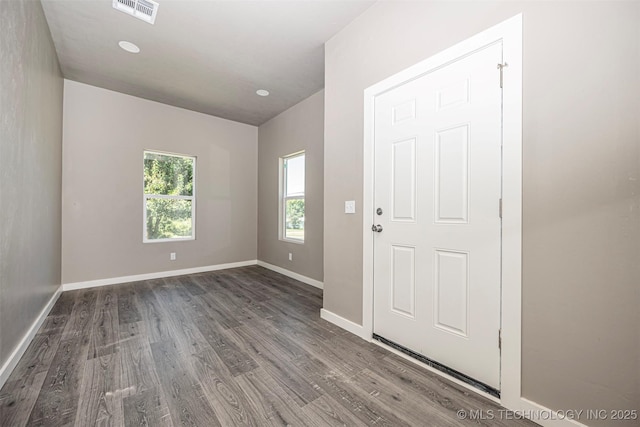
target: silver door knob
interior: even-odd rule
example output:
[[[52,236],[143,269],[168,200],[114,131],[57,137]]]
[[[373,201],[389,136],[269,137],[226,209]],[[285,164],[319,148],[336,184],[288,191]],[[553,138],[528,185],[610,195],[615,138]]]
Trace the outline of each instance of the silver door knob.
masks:
[[[375,232],[379,232],[378,233],[383,231],[383,227],[382,226],[378,224],[379,225],[372,225],[371,229]]]

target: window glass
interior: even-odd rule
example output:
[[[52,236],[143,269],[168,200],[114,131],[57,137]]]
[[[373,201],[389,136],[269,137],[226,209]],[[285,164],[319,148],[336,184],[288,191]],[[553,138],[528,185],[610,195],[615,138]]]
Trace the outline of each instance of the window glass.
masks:
[[[144,227],[143,242],[155,242],[194,238],[195,195],[194,188],[195,157],[144,151]]]
[[[286,157],[282,159],[282,182],[283,184],[282,195],[283,193],[281,210],[282,238],[285,240],[291,240],[299,242],[304,242],[305,216],[305,153],[299,153],[294,155]]]

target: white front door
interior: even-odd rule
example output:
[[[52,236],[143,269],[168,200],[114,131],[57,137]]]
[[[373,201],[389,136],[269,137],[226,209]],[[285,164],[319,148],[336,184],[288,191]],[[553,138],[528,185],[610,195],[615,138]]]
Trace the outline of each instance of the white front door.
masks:
[[[499,212],[502,174],[501,145],[502,93],[497,65],[502,62],[502,43],[497,43],[458,59],[447,65],[377,96],[375,100],[375,186],[373,224],[380,225],[382,230],[374,234],[374,333],[495,389],[500,389],[500,351],[498,345],[501,296],[501,221]]]

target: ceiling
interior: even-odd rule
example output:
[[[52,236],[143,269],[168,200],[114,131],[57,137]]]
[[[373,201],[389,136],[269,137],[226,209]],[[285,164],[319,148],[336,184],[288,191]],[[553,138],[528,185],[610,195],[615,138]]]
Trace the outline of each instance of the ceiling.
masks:
[[[157,0],[160,4],[154,26],[112,8],[112,0],[41,0],[65,78],[148,99],[248,124],[259,125],[324,87],[324,43],[371,5],[373,1],[347,0],[246,1],[238,0]],[[117,43],[122,40],[133,42],[140,47],[141,53],[132,54],[120,49]],[[257,89],[266,89],[272,94],[267,97],[256,96]]]

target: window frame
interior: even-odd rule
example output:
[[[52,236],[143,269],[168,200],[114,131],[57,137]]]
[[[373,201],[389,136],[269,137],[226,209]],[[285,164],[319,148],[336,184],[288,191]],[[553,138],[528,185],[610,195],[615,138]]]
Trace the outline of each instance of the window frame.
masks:
[[[142,199],[143,207],[142,211],[143,219],[143,243],[159,243],[174,242],[191,241],[196,240],[196,169],[197,157],[195,156],[177,153],[148,149],[144,149],[142,159],[143,170],[142,177],[142,190],[143,195]],[[193,171],[192,195],[190,196],[174,195],[146,194],[144,186],[144,161],[146,153],[191,159],[193,163]],[[189,200],[191,201],[191,219],[192,225],[191,232],[191,236],[187,237],[152,239],[147,238],[147,199]]]
[[[304,244],[305,242],[306,232],[304,233],[305,237],[301,239],[286,237],[286,204],[288,200],[305,200],[305,220],[306,218],[306,154],[305,149],[279,158],[279,197],[278,228],[278,236],[280,241],[298,244]],[[303,186],[304,190],[301,196],[300,195],[292,196],[287,196],[287,191],[286,187],[287,183],[287,171],[285,165],[287,161],[300,156],[304,156],[304,173],[305,171]],[[306,230],[306,220],[305,222],[305,232]]]

